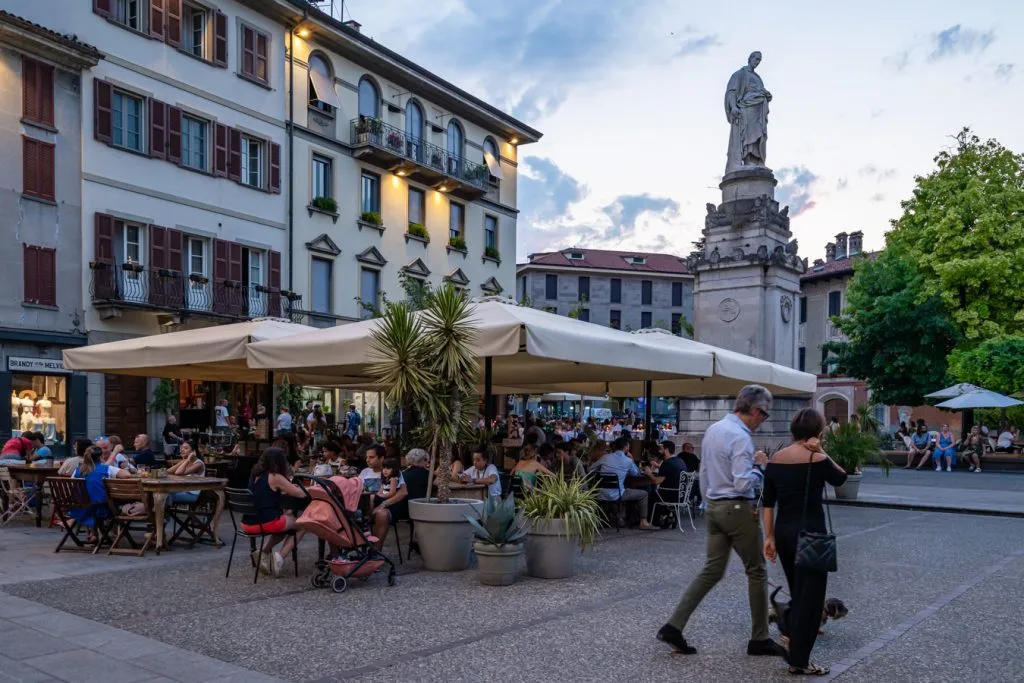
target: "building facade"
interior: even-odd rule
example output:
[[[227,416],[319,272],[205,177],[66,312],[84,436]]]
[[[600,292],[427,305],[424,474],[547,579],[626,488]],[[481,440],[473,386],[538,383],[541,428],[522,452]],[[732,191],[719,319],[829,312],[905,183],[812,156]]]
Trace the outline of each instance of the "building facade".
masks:
[[[2,221],[0,264],[5,292],[0,304],[0,394],[10,397],[10,418],[0,421],[0,441],[25,431],[43,431],[48,446],[58,455],[67,455],[72,438],[85,435],[86,377],[65,372],[61,359],[62,349],[87,343],[82,296],[82,209],[81,170],[82,90],[102,55],[95,47],[0,10],[0,112],[0,146],[5,163],[0,166],[0,214]]]
[[[658,327],[691,337],[694,306],[693,293],[693,277],[688,271],[683,258],[666,254],[624,252],[579,248],[571,248],[556,252],[531,254],[528,261],[517,266],[517,298],[537,308],[624,330],[635,330]]]

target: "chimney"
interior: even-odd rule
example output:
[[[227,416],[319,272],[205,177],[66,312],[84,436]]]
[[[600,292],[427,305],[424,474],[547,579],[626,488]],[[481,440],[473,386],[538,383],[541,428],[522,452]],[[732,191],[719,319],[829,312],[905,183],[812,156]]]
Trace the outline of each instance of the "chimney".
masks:
[[[836,244],[831,242],[825,245],[826,261],[830,262],[835,260],[836,256]]]
[[[354,30],[355,31],[361,33],[361,25],[359,22],[350,19],[350,20],[343,22],[343,25]]]
[[[823,266],[825,262],[821,259],[815,259],[812,266],[816,267]]]
[[[863,232],[858,230],[849,234],[849,256],[852,257],[861,254],[863,249]]]
[[[837,234],[835,240],[836,247],[835,252],[835,260],[846,258],[848,254],[847,249],[847,239],[848,241],[847,233],[843,232]]]

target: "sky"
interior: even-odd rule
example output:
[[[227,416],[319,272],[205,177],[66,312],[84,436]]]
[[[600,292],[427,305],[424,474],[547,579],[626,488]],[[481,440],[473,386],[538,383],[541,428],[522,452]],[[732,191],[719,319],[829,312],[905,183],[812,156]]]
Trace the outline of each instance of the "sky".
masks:
[[[541,142],[520,147],[518,262],[530,253],[575,246],[688,254],[701,231],[708,201],[718,204],[729,131],[722,102],[727,81],[755,49],[764,55],[758,71],[773,96],[768,125],[767,162],[779,180],[775,199],[790,207],[791,227],[803,257],[823,258],[825,245],[839,232],[863,231],[865,249],[881,248],[890,221],[901,214],[900,202],[911,195],[915,176],[931,172],[935,154],[953,144],[953,136],[966,125],[982,138],[994,137],[1014,151],[1024,151],[1024,56],[1018,46],[1024,30],[1024,3],[1011,0],[865,0],[843,3],[784,0],[757,3],[634,0],[346,0],[344,16],[361,22],[364,33],[545,133]]]

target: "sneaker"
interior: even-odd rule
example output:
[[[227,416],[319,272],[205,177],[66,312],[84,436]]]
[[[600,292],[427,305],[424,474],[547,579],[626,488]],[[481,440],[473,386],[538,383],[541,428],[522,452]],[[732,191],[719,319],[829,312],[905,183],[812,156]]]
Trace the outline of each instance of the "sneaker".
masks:
[[[284,562],[282,555],[277,551],[273,551],[272,556],[272,573],[274,577],[279,578],[281,575]]]
[[[942,471],[942,467],[940,465],[936,465],[935,470],[936,472],[940,472]]]
[[[952,470],[950,466],[947,466],[945,469],[946,472],[952,472]]]
[[[265,575],[271,575],[271,559],[269,553],[261,553],[260,562],[260,572]]]
[[[676,652],[688,655],[696,654],[696,649],[688,644],[679,629],[669,624],[666,624],[659,629],[656,635],[657,639],[673,647]]]
[[[976,469],[974,465],[971,465],[969,468],[969,472],[974,472],[975,470]]]
[[[978,467],[972,471],[976,472],[974,473],[978,473],[982,472],[982,468]]]
[[[786,655],[784,648],[773,640],[769,639],[757,641],[755,640],[748,641],[747,654],[753,656],[774,656],[785,657]]]

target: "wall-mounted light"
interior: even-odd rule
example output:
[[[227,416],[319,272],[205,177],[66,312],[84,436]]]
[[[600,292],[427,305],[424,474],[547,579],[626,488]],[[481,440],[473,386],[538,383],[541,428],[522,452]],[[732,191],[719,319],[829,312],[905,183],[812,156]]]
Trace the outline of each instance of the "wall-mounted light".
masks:
[[[403,170],[400,170],[396,172],[396,175],[400,177],[405,177],[403,176],[407,175],[407,172]]]
[[[446,185],[442,185],[438,187],[438,191],[443,193],[448,191],[448,189]]]
[[[518,138],[514,136],[513,137],[509,139],[509,143],[513,145],[516,145],[518,142]]]
[[[309,29],[304,27],[298,29],[297,34],[299,37],[304,39],[309,37],[310,33],[311,33]]]

